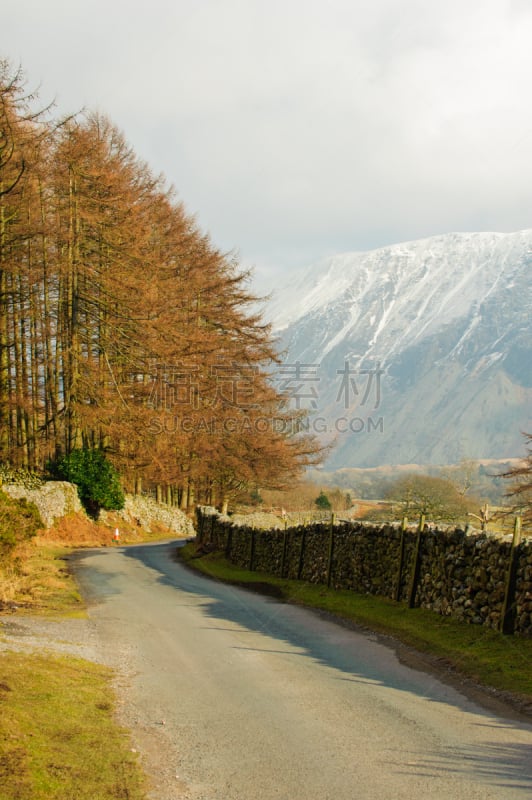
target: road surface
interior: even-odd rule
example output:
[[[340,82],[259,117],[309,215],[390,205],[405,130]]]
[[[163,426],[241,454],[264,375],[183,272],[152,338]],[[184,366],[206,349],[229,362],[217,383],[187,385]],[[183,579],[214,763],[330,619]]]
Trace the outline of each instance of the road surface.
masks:
[[[175,561],[176,542],[163,544],[110,548],[81,552],[72,563],[83,594],[89,603],[90,624],[102,650],[117,669],[121,714],[154,780],[151,797],[157,800],[434,800],[527,800],[532,797],[532,724],[491,714],[430,674],[400,664],[393,650],[369,635],[349,630],[309,611],[201,577]]]

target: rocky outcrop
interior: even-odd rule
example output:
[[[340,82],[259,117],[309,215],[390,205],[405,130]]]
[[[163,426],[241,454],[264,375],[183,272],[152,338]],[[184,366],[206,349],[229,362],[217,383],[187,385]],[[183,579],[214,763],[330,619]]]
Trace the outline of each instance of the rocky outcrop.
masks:
[[[117,517],[122,519],[127,523],[138,527],[148,532],[152,532],[154,525],[165,527],[171,532],[181,536],[194,536],[194,529],[192,523],[186,515],[176,507],[158,503],[152,498],[142,495],[126,495],[125,506],[121,511],[113,512],[113,521]],[[100,514],[100,519],[105,525],[109,515],[103,510]]]
[[[98,522],[115,526],[117,518],[123,520],[130,525],[150,533],[156,525],[180,536],[194,536],[194,529],[192,523],[188,517],[176,507],[158,503],[151,497],[126,495],[125,506],[121,511],[109,513],[101,510]],[[4,483],[1,488],[13,499],[24,499],[36,505],[45,529],[51,528],[60,519],[71,514],[85,514],[75,485],[64,481],[48,481],[36,486],[28,486],[21,483]]]
[[[43,482],[40,486],[30,488],[22,484],[6,483],[2,485],[2,490],[11,497],[15,499],[24,499],[34,504],[37,508],[45,528],[51,528],[57,520],[72,513],[84,513],[78,494],[76,486],[70,483],[62,481]]]

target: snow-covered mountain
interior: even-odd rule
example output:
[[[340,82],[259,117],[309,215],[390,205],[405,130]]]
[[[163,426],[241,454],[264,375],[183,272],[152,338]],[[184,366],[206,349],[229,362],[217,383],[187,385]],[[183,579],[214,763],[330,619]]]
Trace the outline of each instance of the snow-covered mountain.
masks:
[[[532,229],[515,233],[454,233],[362,252],[337,255],[307,269],[274,296],[268,312],[286,355],[277,377],[280,387],[291,396],[293,405],[310,410],[309,425],[325,440],[336,440],[328,465],[333,467],[410,463],[452,463],[464,458],[505,458],[523,454],[522,431],[531,430],[532,368],[531,303]]]

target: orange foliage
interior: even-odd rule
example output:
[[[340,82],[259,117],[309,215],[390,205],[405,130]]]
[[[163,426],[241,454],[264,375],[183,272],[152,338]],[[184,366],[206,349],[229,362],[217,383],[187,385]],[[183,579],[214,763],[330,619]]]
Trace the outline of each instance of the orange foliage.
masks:
[[[2,328],[0,332],[0,460],[37,469],[76,447],[103,447],[130,489],[141,478],[145,487],[163,484],[172,487],[184,509],[197,501],[222,503],[251,487],[282,487],[296,479],[303,467],[320,461],[320,449],[315,439],[297,430],[297,413],[283,408],[283,399],[272,387],[267,374],[277,356],[269,327],[253,309],[257,299],[247,289],[248,276],[232,257],[217,250],[163,183],[138,159],[112,122],[94,113],[59,124],[31,118],[20,74],[11,75],[7,65],[0,62],[0,113],[5,133],[0,160],[0,206],[3,228],[0,240],[0,295]]]

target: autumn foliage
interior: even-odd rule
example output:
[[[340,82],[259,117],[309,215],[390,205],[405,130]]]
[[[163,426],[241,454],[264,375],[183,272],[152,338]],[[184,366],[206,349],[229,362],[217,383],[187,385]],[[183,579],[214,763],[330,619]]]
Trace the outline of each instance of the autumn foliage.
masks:
[[[532,433],[524,433],[527,453],[523,460],[510,470],[502,474],[503,477],[509,480],[510,487],[507,493],[511,503],[513,512],[519,514],[525,524],[532,524]]]
[[[270,330],[256,311],[256,299],[248,289],[249,278],[232,256],[218,251],[160,177],[155,177],[109,120],[95,113],[54,121],[46,111],[34,111],[35,99],[25,93],[24,76],[0,61],[0,461],[37,470],[80,449],[102,449],[119,472],[126,487],[165,485],[185,508],[195,501],[220,502],[249,487],[280,486],[319,458],[316,442],[301,432],[296,415],[269,382],[268,373],[277,357]]]

